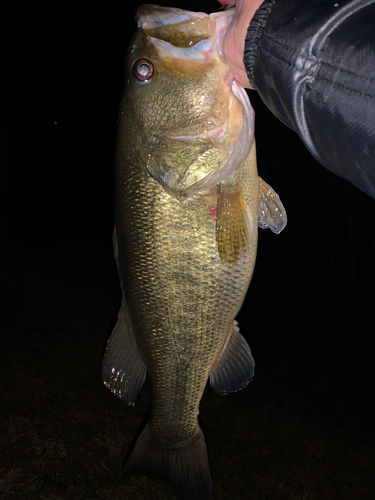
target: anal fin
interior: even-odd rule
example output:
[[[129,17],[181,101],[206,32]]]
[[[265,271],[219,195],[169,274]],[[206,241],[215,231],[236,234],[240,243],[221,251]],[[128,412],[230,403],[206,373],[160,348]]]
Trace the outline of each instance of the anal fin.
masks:
[[[247,386],[254,376],[255,363],[249,346],[246,341],[240,333],[237,322],[233,321],[231,333],[221,355],[213,367],[210,374],[210,384],[214,391],[221,395],[226,395],[232,392],[238,391]]]
[[[118,319],[109,339],[102,364],[102,377],[105,386],[120,399],[129,405],[133,405],[146,377],[146,366],[138,349],[136,342],[128,309],[124,297],[118,315]]]

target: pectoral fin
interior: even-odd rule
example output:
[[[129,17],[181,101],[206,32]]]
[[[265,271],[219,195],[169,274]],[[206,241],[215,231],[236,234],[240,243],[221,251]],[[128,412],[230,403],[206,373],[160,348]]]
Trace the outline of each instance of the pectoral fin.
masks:
[[[287,223],[287,217],[285,209],[278,195],[264,180],[259,177],[258,186],[259,186],[258,197],[258,226],[264,229],[269,228],[275,233],[279,234],[285,227]]]
[[[102,364],[102,376],[104,384],[109,389],[120,399],[129,405],[133,405],[146,377],[146,366],[138,349],[134,335],[129,312],[124,298],[118,315],[118,319],[109,339]]]
[[[249,242],[251,226],[249,219],[245,200],[241,189],[239,187],[235,189],[231,188],[221,188],[217,208],[216,236],[219,253],[221,259],[232,263],[237,261],[243,250],[247,248]]]
[[[249,346],[246,341],[240,333],[237,322],[233,321],[231,333],[222,353],[210,373],[210,384],[214,391],[221,395],[226,395],[232,392],[238,391],[247,386],[254,376],[255,363]]]

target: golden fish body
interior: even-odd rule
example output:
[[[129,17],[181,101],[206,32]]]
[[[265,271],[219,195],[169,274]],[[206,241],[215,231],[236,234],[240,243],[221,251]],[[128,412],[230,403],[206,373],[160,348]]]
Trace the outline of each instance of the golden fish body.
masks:
[[[253,378],[254,364],[251,353],[234,320],[242,304],[251,279],[256,257],[258,214],[261,206],[260,225],[278,229],[277,216],[285,219],[277,195],[264,183],[259,184],[252,130],[253,117],[245,92],[235,88],[220,53],[221,39],[234,12],[208,15],[146,5],[138,10],[138,28],[128,52],[125,89],[120,114],[116,157],[115,212],[117,235],[115,250],[122,279],[124,298],[118,321],[110,338],[103,363],[103,378],[106,386],[127,403],[133,404],[148,369],[152,393],[150,418],[124,469],[129,474],[156,475],[168,479],[178,499],[206,499],[210,496],[211,480],[204,438],[198,423],[199,404],[209,377],[214,389],[222,395],[243,388]],[[273,215],[265,213],[271,208]]]

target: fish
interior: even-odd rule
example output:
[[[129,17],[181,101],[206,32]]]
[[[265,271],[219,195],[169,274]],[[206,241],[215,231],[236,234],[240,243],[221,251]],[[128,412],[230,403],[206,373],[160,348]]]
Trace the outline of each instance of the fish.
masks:
[[[155,476],[168,481],[178,500],[206,500],[211,496],[212,482],[205,438],[198,422],[199,405],[207,383],[221,396],[245,388],[253,378],[255,364],[249,345],[241,334],[235,319],[242,305],[249,286],[256,259],[258,226],[279,233],[286,225],[286,212],[276,192],[258,176],[254,135],[254,114],[246,92],[235,83],[222,51],[223,38],[234,13],[234,8],[209,14],[147,4],[139,7],[136,14],[137,28],[127,51],[124,92],[120,108],[115,160],[115,216],[114,249],[122,290],[122,301],[117,321],[108,341],[102,365],[102,375],[105,386],[126,404],[133,405],[148,373],[151,387],[150,416],[124,467],[124,475]]]

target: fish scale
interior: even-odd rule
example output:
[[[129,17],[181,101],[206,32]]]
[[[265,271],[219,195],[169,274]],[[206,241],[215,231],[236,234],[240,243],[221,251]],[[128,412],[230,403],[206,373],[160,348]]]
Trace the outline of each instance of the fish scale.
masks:
[[[207,202],[198,195],[181,202],[167,194],[158,183],[139,169],[121,166],[117,169],[121,181],[117,190],[116,203],[117,207],[116,220],[123,236],[118,235],[119,241],[120,264],[124,280],[125,295],[134,306],[135,311],[134,326],[138,343],[141,349],[151,353],[148,369],[151,375],[152,393],[152,438],[168,434],[169,447],[185,441],[198,433],[197,412],[190,410],[192,400],[196,409],[204,390],[211,367],[220,353],[233,321],[244,299],[250,280],[256,249],[257,231],[252,234],[248,252],[244,253],[235,266],[220,259],[216,242],[216,219],[209,215]],[[254,151],[250,158],[224,184],[230,186],[240,183],[244,185],[245,199],[255,213],[257,194],[257,175]],[[195,365],[190,368],[188,379],[178,383],[179,375],[176,365],[177,352],[183,352],[185,359],[195,360]],[[182,416],[174,426],[177,411]],[[181,401],[180,393],[188,394],[185,400]],[[151,335],[159,329],[162,335]],[[160,358],[162,353],[163,358],[162,369]],[[183,392],[187,385],[190,390]]]
[[[138,13],[139,26],[128,51],[124,95],[121,106],[116,152],[115,183],[115,254],[123,290],[123,299],[117,322],[108,342],[102,369],[104,384],[127,404],[134,404],[148,370],[151,387],[151,399],[149,420],[130,455],[124,470],[126,474],[155,475],[168,480],[179,500],[208,500],[211,490],[211,478],[205,440],[198,422],[199,405],[208,379],[216,392],[223,395],[244,388],[254,376],[254,361],[249,347],[234,320],[244,300],[255,264],[258,224],[279,233],[286,224],[285,211],[276,193],[258,178],[251,106],[245,92],[228,80],[228,68],[220,58],[222,35],[233,15],[233,11],[207,15],[200,12],[201,26],[216,26],[216,31],[202,33],[203,46],[187,49],[191,27],[193,39],[198,40],[199,28],[188,20],[198,16],[194,13],[149,5],[141,7]],[[143,72],[138,79],[136,72],[140,66]],[[183,26],[173,19],[184,19]],[[145,82],[144,73],[151,79]]]

